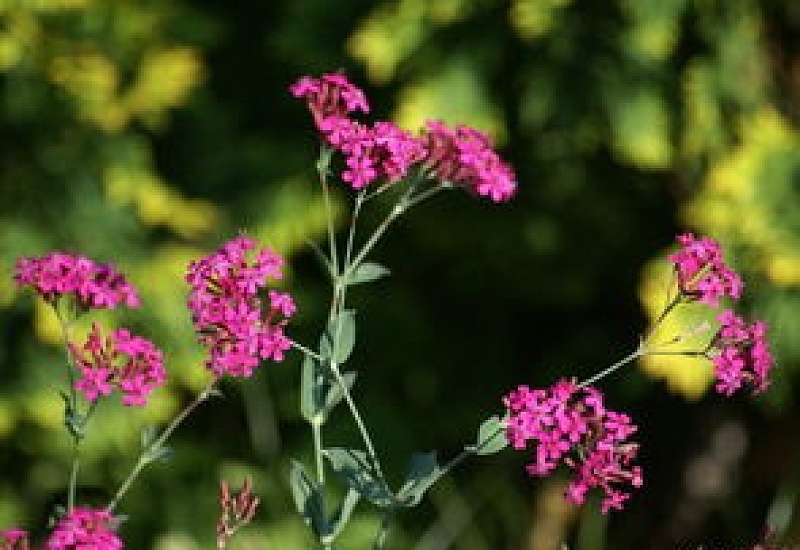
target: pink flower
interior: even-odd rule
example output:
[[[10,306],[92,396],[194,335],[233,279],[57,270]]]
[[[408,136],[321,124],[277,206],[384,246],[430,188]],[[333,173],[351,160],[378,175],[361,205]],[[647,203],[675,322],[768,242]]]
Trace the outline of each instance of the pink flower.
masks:
[[[294,97],[305,99],[314,118],[315,123],[320,130],[323,122],[331,117],[340,118],[357,111],[368,113],[370,109],[363,91],[349,82],[347,78],[341,73],[327,73],[318,78],[304,76],[290,87],[290,92]]]
[[[129,406],[145,406],[148,395],[155,389],[164,385],[166,374],[161,351],[145,338],[132,335],[127,329],[116,329],[108,338],[104,338],[99,325],[93,322],[91,331],[83,347],[70,341],[69,345],[81,376],[74,387],[85,394],[86,399],[93,402],[101,396],[108,396],[116,386],[123,394],[122,403]]]
[[[124,548],[123,542],[113,530],[114,519],[110,512],[102,509],[98,510],[76,506],[71,512],[60,519],[45,545],[45,550],[120,550]]]
[[[440,121],[429,121],[426,125],[424,138],[426,151],[426,163],[438,179],[466,188],[480,196],[486,196],[495,202],[503,202],[512,198],[516,191],[517,185],[514,172],[507,164],[503,162],[493,149],[491,141],[486,134],[466,126],[458,126],[453,130]]]
[[[383,179],[391,183],[398,181],[405,177],[412,166],[422,160],[425,154],[422,142],[389,122],[381,121],[370,127],[343,117],[329,117],[319,126],[328,144],[344,155],[346,167],[342,174],[342,180],[354,189],[359,190],[379,179]]]
[[[192,313],[192,320],[199,337],[200,343],[208,347],[210,354],[205,366],[219,378],[224,375],[250,377],[262,359],[282,360],[291,343],[283,332],[288,319],[296,312],[296,305],[290,295],[272,290],[268,295],[267,312],[262,312],[263,303],[258,293],[266,287],[268,278],[281,279],[283,259],[268,248],[263,248],[252,254],[257,244],[249,237],[241,236],[226,243],[214,254],[190,263],[186,279],[191,286],[188,306]]]
[[[581,388],[572,380],[561,380],[548,389],[531,389],[523,384],[502,399],[508,411],[507,438],[513,447],[520,450],[528,448],[531,443],[535,444],[534,459],[526,468],[529,474],[540,477],[549,474],[562,462],[575,471],[575,475],[566,492],[566,499],[577,504],[583,503],[589,490],[599,487],[604,493],[601,509],[604,514],[611,509],[621,509],[630,494],[621,489],[626,486],[639,487],[643,484],[641,467],[631,465],[638,452],[638,445],[627,440],[637,429],[627,415],[606,410],[602,393],[592,387]]]
[[[21,529],[15,527],[0,531],[0,550],[29,550],[30,547],[27,532]]]
[[[47,301],[52,302],[60,296],[73,295],[81,308],[113,308],[122,302],[129,307],[138,307],[139,299],[135,289],[109,264],[98,264],[83,256],[55,252],[42,257],[20,257],[16,263],[14,279],[20,287],[29,285]]]
[[[769,373],[774,363],[766,337],[767,325],[764,321],[757,321],[748,326],[743,319],[730,310],[726,310],[717,317],[721,327],[712,341],[710,351],[711,360],[714,365],[717,380],[716,390],[720,393],[730,396],[746,384],[752,386],[754,394],[761,393],[769,387]]]
[[[698,300],[713,307],[717,307],[719,298],[726,296],[737,299],[741,296],[744,285],[739,275],[734,271],[725,265],[719,243],[713,239],[705,236],[697,240],[691,232],[677,236],[677,241],[683,247],[676,253],[667,259],[674,264],[678,279],[678,286],[682,295],[693,300]]]

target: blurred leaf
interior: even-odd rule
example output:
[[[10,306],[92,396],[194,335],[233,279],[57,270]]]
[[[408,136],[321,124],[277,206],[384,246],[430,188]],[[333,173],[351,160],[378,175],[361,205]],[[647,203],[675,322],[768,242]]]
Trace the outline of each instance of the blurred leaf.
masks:
[[[351,354],[355,344],[355,312],[352,310],[344,310],[337,316],[332,319],[328,327],[321,340],[320,347],[320,354],[338,365],[344,364]]]
[[[393,502],[393,496],[390,490],[378,477],[367,455],[364,451],[340,448],[329,448],[324,451],[326,457],[329,461],[332,468],[347,484],[351,488],[368,500],[381,507],[391,506]]]
[[[331,411],[344,397],[344,392],[340,384],[333,377],[329,377],[329,386],[324,401],[323,414],[327,416]],[[357,372],[342,372],[342,378],[349,393],[350,389],[351,390],[357,377]]]
[[[296,507],[298,511],[317,536],[325,536],[331,531],[324,513],[324,500],[319,485],[307,475],[302,464],[293,459],[290,474],[290,484]]]
[[[436,453],[433,452],[429,453],[414,453],[411,458],[409,470],[406,476],[406,480],[396,496],[403,505],[411,507],[418,505],[421,501],[425,493],[439,478],[441,474],[441,470],[436,459]]]
[[[376,263],[364,262],[357,266],[357,267],[347,279],[347,285],[353,285],[375,281],[376,280],[387,276],[391,273],[389,269]]]
[[[475,454],[480,456],[494,454],[504,449],[508,446],[504,421],[500,417],[495,415],[483,422],[479,428],[477,440],[475,446]]]

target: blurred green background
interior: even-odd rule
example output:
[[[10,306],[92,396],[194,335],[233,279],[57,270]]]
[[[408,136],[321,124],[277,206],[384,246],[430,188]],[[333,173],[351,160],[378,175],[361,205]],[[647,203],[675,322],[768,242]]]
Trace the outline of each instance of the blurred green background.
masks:
[[[87,504],[103,504],[134,462],[142,425],[165,422],[207,380],[185,306],[184,265],[243,229],[289,256],[292,269],[285,283],[299,301],[300,312],[289,332],[300,341],[315,341],[326,314],[329,288],[306,240],[323,241],[325,217],[313,169],[317,145],[308,113],[285,89],[299,76],[343,68],[367,91],[377,115],[413,129],[428,117],[466,123],[490,131],[519,174],[520,190],[513,203],[497,206],[456,193],[438,197],[401,220],[375,255],[393,270],[392,278],[350,293],[359,313],[359,340],[353,362],[361,372],[356,393],[392,476],[400,478],[411,451],[436,449],[447,459],[472,439],[479,422],[501,409],[500,397],[516,384],[547,385],[561,375],[587,376],[631,350],[667,285],[662,260],[676,232],[689,228],[718,238],[748,283],[744,309],[769,321],[778,365],[773,389],[763,397],[722,399],[709,389],[710,368],[698,361],[650,362],[603,381],[612,408],[629,411],[639,424],[646,483],[623,512],[603,518],[594,504],[578,510],[562,503],[565,478],[529,479],[523,473],[525,454],[510,452],[468,463],[438,486],[421,507],[401,516],[391,548],[489,550],[609,549],[746,548],[769,526],[785,544],[800,542],[800,404],[795,397],[800,377],[800,7],[797,0],[401,0],[389,2],[301,0],[0,0],[0,526],[19,524],[41,534],[54,505],[64,500],[70,452],[59,396],[64,358],[54,317],[40,302],[16,291],[11,278],[15,257],[63,249],[117,264],[141,290],[144,308],[102,316],[154,339],[165,351],[172,380],[142,412],[104,403],[85,442],[80,499]],[[289,457],[311,458],[309,430],[298,413],[299,356],[264,366],[251,381],[224,384],[225,398],[208,404],[177,434],[173,461],[148,469],[121,506],[128,549],[182,550],[213,547],[218,478],[237,483],[249,472],[264,502],[255,521],[233,548],[312,549],[313,541],[296,515],[286,481]],[[366,548],[378,524],[375,511],[362,504],[342,540],[341,549]],[[338,412],[326,434],[330,444],[356,445],[358,440],[345,411]],[[349,195],[336,195],[341,215]]]

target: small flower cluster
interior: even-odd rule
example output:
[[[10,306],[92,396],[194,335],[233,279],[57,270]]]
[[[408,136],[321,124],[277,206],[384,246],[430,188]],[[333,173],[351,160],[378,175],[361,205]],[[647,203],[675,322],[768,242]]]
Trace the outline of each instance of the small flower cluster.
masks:
[[[188,306],[192,313],[192,319],[201,344],[209,348],[210,356],[205,366],[217,376],[250,377],[261,359],[282,360],[291,343],[284,333],[284,325],[297,309],[289,294],[272,290],[268,294],[267,312],[263,313],[259,291],[266,286],[267,278],[278,279],[282,277],[283,258],[268,248],[261,248],[250,257],[250,252],[256,249],[255,241],[245,236],[239,236],[223,245],[216,253],[190,263],[186,279],[191,288]]]
[[[343,74],[324,74],[321,78],[304,77],[289,88],[294,97],[305,99],[312,114],[317,128],[327,145],[344,154],[346,167],[341,178],[354,189],[361,189],[380,179],[393,183],[403,179],[415,164],[431,176],[455,186],[462,187],[496,202],[508,201],[514,194],[517,186],[513,171],[494,151],[488,136],[472,128],[461,126],[451,129],[438,120],[427,123],[422,137],[415,137],[389,122],[377,122],[371,127],[350,119],[349,114],[360,111],[368,114],[369,108],[364,93],[348,81]]]
[[[527,471],[533,476],[546,476],[562,462],[574,470],[575,475],[566,492],[567,500],[582,505],[589,490],[599,488],[603,491],[602,512],[606,513],[611,509],[621,509],[629,494],[622,489],[626,486],[639,487],[643,484],[641,468],[631,464],[638,452],[638,445],[627,440],[637,430],[629,416],[605,409],[603,394],[593,387],[582,388],[573,380],[561,380],[548,389],[531,389],[527,386],[520,386],[502,399],[508,413],[506,436],[511,446],[519,450],[526,449],[531,441],[536,445],[534,459],[527,467]]]
[[[98,510],[82,507],[76,507],[59,520],[53,532],[45,544],[45,550],[120,550],[124,548],[123,542],[113,530],[114,519],[111,513],[103,509]]]
[[[163,385],[166,379],[166,374],[161,351],[145,338],[133,335],[126,329],[116,329],[109,337],[104,338],[98,323],[93,323],[91,331],[85,343],[81,346],[73,342],[68,343],[81,377],[75,384],[76,388],[84,394],[87,400],[94,402],[101,396],[108,396],[116,385],[123,394],[122,402],[126,405],[144,406],[148,396],[153,390]]]
[[[679,251],[668,258],[674,265],[677,275],[679,291],[687,298],[705,303],[713,307],[717,307],[719,298],[726,296],[737,299],[741,296],[744,285],[739,275],[724,263],[720,246],[718,242],[708,237],[697,239],[690,233],[678,235],[676,240],[682,247]]]
[[[714,365],[716,381],[715,389],[728,397],[746,385],[750,385],[755,393],[763,392],[769,385],[769,372],[774,362],[766,338],[767,324],[762,321],[757,321],[748,326],[745,321],[731,310],[725,310],[716,317],[721,325],[705,353]],[[720,298],[727,297],[737,300],[741,297],[744,285],[739,275],[724,263],[720,245],[716,240],[708,237],[696,238],[691,232],[677,236],[676,240],[682,246],[679,251],[668,258],[677,273],[678,289],[682,298],[707,304],[712,307],[718,307]]]
[[[217,523],[217,545],[219,549],[225,548],[229,539],[240,529],[251,522],[260,502],[259,498],[251,493],[251,481],[246,478],[240,491],[232,496],[227,481],[222,480],[220,484],[220,516]]]
[[[717,381],[716,390],[730,397],[746,383],[753,387],[754,393],[761,393],[769,387],[769,374],[773,361],[766,338],[767,324],[762,321],[757,321],[748,326],[745,321],[731,310],[725,310],[717,318],[721,325],[710,346],[715,352],[710,359],[714,365]]]
[[[48,302],[53,303],[59,296],[72,295],[81,308],[113,308],[122,303],[130,307],[138,307],[139,299],[135,289],[110,265],[97,263],[83,256],[55,252],[42,257],[20,257],[16,263],[14,279],[20,287],[29,285]]]
[[[29,550],[30,546],[27,532],[18,528],[11,528],[0,531],[0,550]]]

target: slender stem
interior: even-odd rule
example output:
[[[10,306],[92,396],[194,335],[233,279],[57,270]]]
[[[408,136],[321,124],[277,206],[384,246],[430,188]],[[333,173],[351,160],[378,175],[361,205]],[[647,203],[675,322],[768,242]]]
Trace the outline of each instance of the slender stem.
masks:
[[[578,385],[578,388],[583,388],[588,386],[610,374],[625,365],[640,357],[646,353],[644,348],[641,344],[636,350],[608,367],[602,371],[596,374]]]
[[[663,310],[646,332],[642,339],[643,342],[647,342],[653,335],[657,328],[663,321],[682,301],[683,295],[679,293],[669,301]]]
[[[178,426],[202,403],[207,400],[214,394],[217,381],[215,378],[197,395],[195,399],[184,408],[163,431],[160,436],[143,450],[138,459],[136,464],[122,484],[106,508],[109,512],[113,511],[116,506],[131,486],[141,471],[149,464],[158,458],[158,452],[163,446]]]
[[[325,482],[325,473],[322,452],[323,448],[322,437],[322,424],[316,421],[311,421],[313,437],[317,480],[320,486],[324,486]]]
[[[369,456],[376,470],[378,476],[385,484],[386,480],[382,470],[381,465],[376,452],[370,435],[355,403],[337,365],[331,361],[330,367],[343,394],[348,407],[356,424]]]
[[[377,228],[360,250],[351,264],[349,264],[343,272],[342,277],[346,279],[351,273],[355,266],[359,265],[373,248],[395,220],[404,212],[407,207],[405,203],[406,197],[404,196],[395,206]]]
[[[339,270],[335,236],[330,195],[329,186],[327,181],[330,159],[332,151],[323,144],[321,147],[317,165],[318,176],[321,184],[326,214],[329,249],[330,258],[334,273],[338,276]]]
[[[324,363],[325,361],[321,355],[300,343],[295,341],[291,341],[291,345],[306,355],[312,358],[321,363]]]
[[[410,208],[422,202],[444,190],[452,189],[452,186],[444,183],[440,183],[440,184],[425,190],[412,197],[408,200],[407,207]]]
[[[692,350],[660,350],[649,350],[644,353],[644,355],[659,356],[676,356],[699,357],[706,357],[706,352],[702,351]]]
[[[387,540],[391,530],[392,521],[394,514],[394,510],[390,508],[384,514],[373,546],[373,550],[382,550],[385,546]]]
[[[69,482],[68,495],[68,500],[67,509],[68,513],[72,511],[74,507],[78,474],[80,466],[80,461],[79,442],[76,442],[73,447],[73,456],[72,465]]]

